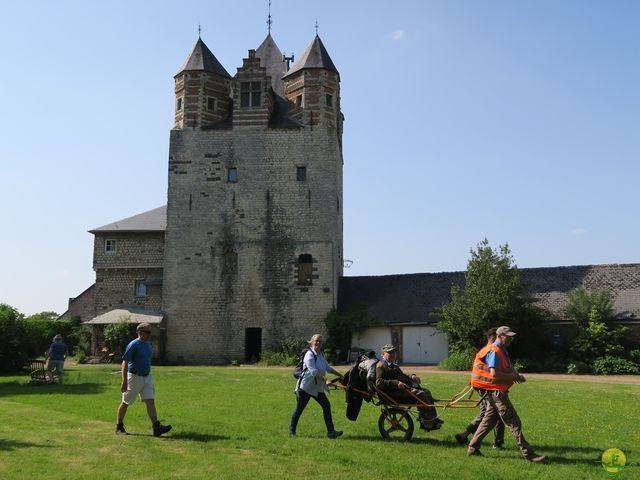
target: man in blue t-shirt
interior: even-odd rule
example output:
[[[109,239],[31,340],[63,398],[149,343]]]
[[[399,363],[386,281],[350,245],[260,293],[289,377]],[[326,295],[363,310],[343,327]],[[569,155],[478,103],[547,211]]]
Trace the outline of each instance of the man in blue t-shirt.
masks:
[[[158,437],[172,429],[171,425],[163,425],[158,421],[154,398],[154,386],[150,372],[152,356],[152,346],[150,341],[151,327],[149,323],[142,323],[137,326],[138,337],[129,343],[123,355],[122,368],[122,381],[121,385],[122,401],[118,409],[117,418],[116,434],[127,435],[123,422],[129,405],[135,402],[137,396],[140,395],[141,400],[145,403],[148,415],[152,423],[153,435]]]
[[[63,342],[62,335],[58,334],[53,337],[53,341],[45,355],[48,360],[48,367],[50,382],[54,382],[54,372],[57,372],[58,380],[61,385],[63,382],[63,374],[64,364],[67,354],[67,346]]]

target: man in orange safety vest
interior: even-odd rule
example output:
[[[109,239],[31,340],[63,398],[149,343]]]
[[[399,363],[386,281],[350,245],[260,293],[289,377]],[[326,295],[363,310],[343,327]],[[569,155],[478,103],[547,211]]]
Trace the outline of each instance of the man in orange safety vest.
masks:
[[[524,458],[528,461],[535,463],[546,463],[546,457],[536,455],[532,446],[526,441],[522,431],[521,421],[508,396],[508,390],[515,383],[523,383],[527,380],[513,368],[507,350],[516,334],[507,326],[501,326],[496,331],[496,341],[490,346],[482,349],[475,357],[471,374],[471,384],[479,395],[485,407],[485,414],[468,447],[468,456],[481,456],[480,448],[482,440],[495,426],[500,419],[510,430]]]

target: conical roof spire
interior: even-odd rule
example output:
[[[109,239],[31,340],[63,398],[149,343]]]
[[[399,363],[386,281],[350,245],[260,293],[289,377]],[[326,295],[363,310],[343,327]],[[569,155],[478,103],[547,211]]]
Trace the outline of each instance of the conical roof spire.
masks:
[[[286,74],[285,77],[304,69],[324,69],[332,71],[339,75],[338,71],[331,59],[319,36],[317,34],[314,39],[300,57]]]
[[[256,57],[260,58],[260,63],[262,67],[266,68],[266,73],[272,78],[272,87],[275,92],[280,95],[283,95],[282,77],[284,76],[286,68],[282,53],[270,34],[269,34],[262,43],[256,50]]]
[[[224,68],[202,40],[199,37],[192,51],[180,68],[178,74],[184,71],[206,71],[218,74],[224,77],[231,78],[230,74]]]

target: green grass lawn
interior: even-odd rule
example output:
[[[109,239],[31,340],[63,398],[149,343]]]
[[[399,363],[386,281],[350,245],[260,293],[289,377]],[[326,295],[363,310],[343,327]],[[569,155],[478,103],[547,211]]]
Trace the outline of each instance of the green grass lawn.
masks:
[[[296,439],[287,437],[288,420],[294,405],[294,380],[289,370],[239,367],[155,367],[156,401],[161,421],[175,427],[165,438],[153,438],[144,406],[140,401],[130,407],[125,424],[132,436],[114,436],[116,410],[120,400],[118,366],[81,366],[67,368],[65,386],[29,386],[27,376],[0,377],[0,479],[61,478],[65,479],[252,478],[258,479],[305,478],[337,478],[514,479],[608,479],[599,461],[603,451],[614,446],[626,452],[628,465],[619,478],[640,478],[636,460],[640,447],[640,390],[638,386],[533,379],[513,388],[511,397],[523,421],[525,435],[539,453],[550,456],[550,465],[534,465],[524,461],[507,431],[506,451],[494,451],[485,445],[483,458],[467,458],[465,449],[457,445],[453,437],[475,414],[475,410],[447,410],[442,417],[446,422],[440,431],[426,433],[417,429],[411,443],[384,442],[377,429],[379,408],[365,403],[357,423],[346,420],[343,393],[333,391],[330,395],[336,428],[346,431],[342,439],[327,440],[320,408],[313,400],[302,415]],[[425,379],[435,396],[446,399],[464,387],[465,377],[439,374]]]

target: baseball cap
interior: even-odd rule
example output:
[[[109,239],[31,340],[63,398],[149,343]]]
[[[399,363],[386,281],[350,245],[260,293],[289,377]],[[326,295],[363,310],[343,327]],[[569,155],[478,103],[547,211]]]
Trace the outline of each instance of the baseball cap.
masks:
[[[510,336],[514,336],[517,334],[511,330],[509,326],[500,326],[496,331],[496,335],[498,336],[503,335]]]

